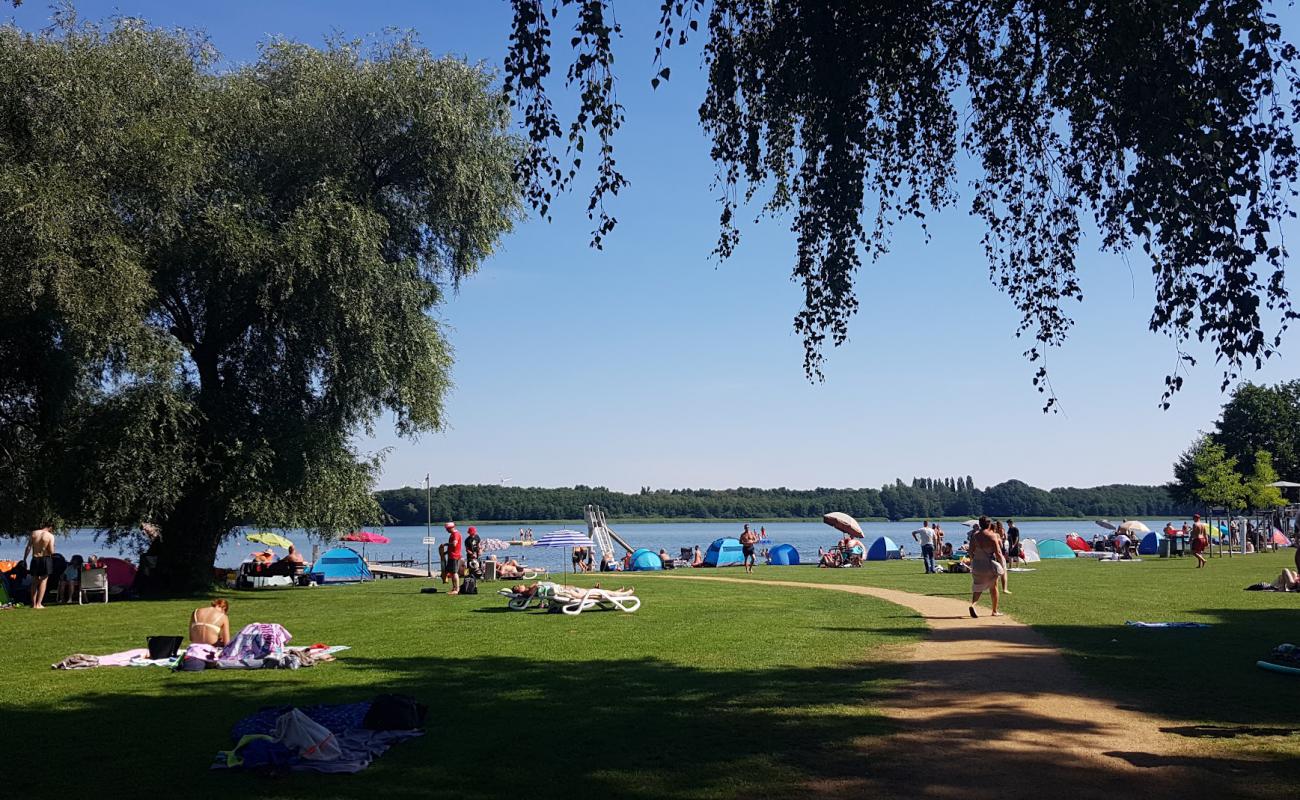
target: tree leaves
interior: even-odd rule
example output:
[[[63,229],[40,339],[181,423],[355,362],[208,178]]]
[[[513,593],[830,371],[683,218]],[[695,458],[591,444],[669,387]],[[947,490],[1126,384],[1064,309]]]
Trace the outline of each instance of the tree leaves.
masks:
[[[1184,348],[1191,338],[1210,343],[1224,370],[1224,389],[1246,368],[1274,355],[1294,314],[1285,285],[1286,252],[1280,234],[1300,168],[1292,130],[1300,117],[1296,53],[1260,0],[1178,3],[993,0],[960,4],[937,0],[864,3],[786,0],[663,0],[654,42],[652,87],[669,77],[664,55],[686,42],[707,7],[703,50],[709,85],[699,113],[717,168],[721,212],[717,255],[729,258],[738,243],[737,207],[765,191],[764,213],[791,212],[796,243],[792,273],[804,290],[804,303],[793,324],[805,343],[805,372],[820,378],[826,341],[841,344],[859,302],[852,280],[864,257],[878,259],[888,252],[890,227],[902,219],[918,220],[955,202],[957,163],[971,157],[977,165],[970,210],[986,223],[984,244],[993,282],[1008,295],[1022,319],[1016,333],[1033,339],[1025,357],[1038,365],[1033,381],[1055,406],[1043,358],[1064,341],[1072,325],[1069,307],[1084,297],[1077,263],[1085,213],[1102,235],[1101,247],[1120,254],[1140,246],[1152,263],[1156,300],[1149,327],[1172,338],[1180,358],[1160,400],[1166,408],[1195,360]],[[540,84],[523,79],[549,66],[551,39],[537,21],[577,5],[580,31],[609,0],[516,0],[506,86],[536,149],[519,163],[533,206],[568,187],[577,170],[562,172],[548,150],[560,127]],[[623,120],[612,95],[610,40],[579,34],[570,82],[596,73],[595,91],[584,89],[569,141],[595,118]],[[602,208],[595,244],[611,229],[602,199],[617,192],[612,156],[604,148],[590,208]]]

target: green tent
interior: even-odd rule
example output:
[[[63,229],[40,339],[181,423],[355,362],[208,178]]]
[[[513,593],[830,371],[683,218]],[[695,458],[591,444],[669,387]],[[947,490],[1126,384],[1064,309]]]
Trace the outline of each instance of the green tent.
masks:
[[[1038,552],[1041,559],[1071,559],[1075,557],[1075,553],[1064,541],[1057,539],[1048,539],[1038,542]]]

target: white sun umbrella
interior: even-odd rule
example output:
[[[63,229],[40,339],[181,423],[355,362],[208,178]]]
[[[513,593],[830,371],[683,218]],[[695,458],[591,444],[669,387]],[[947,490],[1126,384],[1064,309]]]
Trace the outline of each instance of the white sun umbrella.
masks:
[[[1149,533],[1150,529],[1143,523],[1139,521],[1125,521],[1118,526],[1117,530],[1133,533]]]
[[[489,538],[481,541],[479,549],[483,552],[490,552],[508,549],[510,545],[507,541],[497,538]]]
[[[534,546],[541,547],[557,547],[561,548],[588,547],[593,543],[588,536],[580,532],[568,529],[563,529],[544,535],[536,541]],[[567,560],[563,565],[566,582],[567,580]]]

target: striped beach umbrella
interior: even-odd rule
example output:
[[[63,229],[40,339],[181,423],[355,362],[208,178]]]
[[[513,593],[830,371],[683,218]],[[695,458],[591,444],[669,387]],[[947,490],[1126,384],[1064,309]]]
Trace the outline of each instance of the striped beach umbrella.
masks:
[[[544,535],[535,542],[536,547],[557,547],[561,548],[588,547],[592,545],[591,539],[584,533],[568,529],[563,529]],[[562,566],[567,580],[567,559]]]

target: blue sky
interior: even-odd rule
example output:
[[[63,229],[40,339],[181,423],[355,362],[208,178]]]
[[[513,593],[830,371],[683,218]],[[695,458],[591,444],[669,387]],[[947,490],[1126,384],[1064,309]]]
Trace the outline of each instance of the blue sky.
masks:
[[[1199,430],[1211,427],[1223,399],[1210,350],[1193,349],[1203,358],[1169,412],[1157,408],[1164,376],[1176,363],[1173,343],[1146,331],[1154,296],[1146,262],[1098,254],[1096,237],[1084,241],[1080,261],[1085,298],[1067,345],[1049,354],[1049,366],[1063,413],[1043,415],[1012,305],[989,282],[979,223],[968,216],[969,190],[955,208],[931,219],[929,244],[912,225],[897,226],[891,254],[864,268],[856,281],[861,307],[846,345],[828,352],[825,383],[809,384],[802,374],[802,347],[791,326],[802,292],[789,278],[794,246],[786,219],[750,224],[733,259],[719,264],[709,257],[718,229],[707,144],[694,113],[704,92],[696,48],[672,53],[673,81],[651,92],[650,41],[658,3],[620,3],[619,97],[628,111],[616,154],[631,185],[611,208],[621,222],[600,253],[589,248],[582,191],[558,203],[551,224],[530,217],[502,242],[499,252],[440,310],[457,356],[446,433],[400,441],[381,420],[378,436],[359,441],[365,451],[390,448],[381,487],[415,484],[429,471],[434,482],[553,486],[583,484],[614,487],[877,486],[896,477],[972,475],[980,486],[1014,477],[1042,486],[1168,481],[1171,462]],[[415,29],[430,49],[496,65],[504,55],[509,16],[505,2],[176,2],[79,2],[81,16],[138,15],[156,24],[205,30],[230,64],[255,59],[257,42],[275,34],[315,44],[331,31],[360,36],[393,27]],[[49,9],[32,0],[7,15],[29,29],[47,24]],[[1296,377],[1287,360],[1275,359],[1251,379],[1275,382]],[[1281,7],[1284,29],[1295,34],[1296,11]]]

